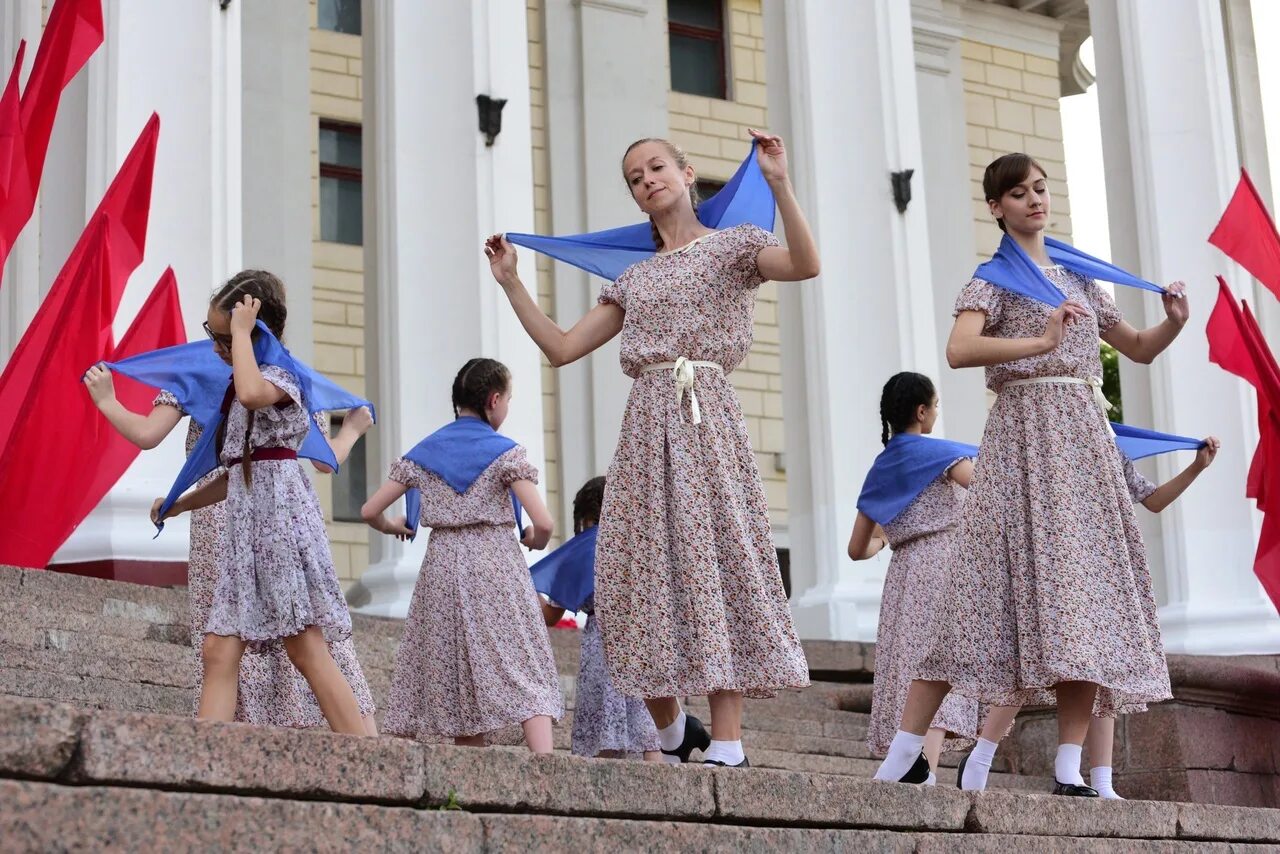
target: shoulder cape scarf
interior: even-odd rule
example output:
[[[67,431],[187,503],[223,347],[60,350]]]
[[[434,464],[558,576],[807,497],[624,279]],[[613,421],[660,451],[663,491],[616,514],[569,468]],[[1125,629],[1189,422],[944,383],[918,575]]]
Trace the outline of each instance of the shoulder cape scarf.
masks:
[[[1010,236],[1005,234],[993,258],[977,267],[973,275],[1004,289],[1048,304],[1055,307],[1066,300],[1065,294],[1048,278],[1044,272]],[[1164,293],[1164,288],[1135,276],[1118,267],[1087,254],[1053,238],[1045,237],[1046,252],[1053,262],[1088,278]]]
[[[567,541],[549,555],[531,566],[530,570],[535,590],[545,595],[554,603],[572,612],[580,611],[594,593],[594,568],[598,526],[593,526]]]
[[[109,368],[144,384],[173,394],[184,411],[202,427],[202,434],[162,504],[161,513],[167,511],[184,492],[219,465],[216,437],[224,416],[223,405],[232,383],[232,368],[216,355],[211,341],[199,341],[144,353],[118,362],[105,362]],[[311,427],[297,455],[325,464],[337,472],[338,464],[324,434],[314,422],[314,413],[367,406],[374,413],[373,403],[344,390],[309,366],[294,358],[259,319],[254,351],[259,365],[270,365],[282,368],[297,378]],[[156,529],[163,530],[163,522]]]
[[[506,236],[511,243],[529,248],[609,280],[617,279],[626,268],[655,254],[657,249],[653,241],[651,225],[647,222],[596,232],[558,237],[509,232]],[[767,231],[773,231],[775,214],[775,199],[760,170],[756,157],[755,142],[728,183],[716,194],[699,205],[697,216],[702,225],[719,230],[750,222]]]
[[[515,441],[495,431],[488,423],[476,417],[462,416],[426,437],[405,454],[404,458],[437,475],[459,494],[465,493],[471,486],[496,459],[517,445]],[[421,493],[415,488],[410,488],[406,494],[406,526],[416,534],[421,510]],[[521,507],[513,492],[512,503],[516,525],[521,521]]]

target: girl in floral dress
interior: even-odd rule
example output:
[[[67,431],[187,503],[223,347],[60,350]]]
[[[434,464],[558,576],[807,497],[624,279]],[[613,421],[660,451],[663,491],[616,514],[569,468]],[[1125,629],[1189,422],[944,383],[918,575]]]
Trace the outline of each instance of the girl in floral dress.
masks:
[[[645,761],[659,761],[661,757],[657,731],[643,701],[619,694],[608,678],[599,621],[591,597],[581,608],[589,615],[581,634],[579,665],[575,695],[572,737],[572,753],[586,757],[606,756],[613,757],[641,754]],[[605,477],[596,477],[587,482],[575,495],[573,506],[575,536],[599,524],[606,481]],[[567,610],[553,602],[543,604],[544,619],[549,627],[557,624]]]
[[[235,722],[306,729],[326,723],[313,694],[282,648],[276,647],[261,655],[245,656],[241,662]],[[201,646],[217,579],[217,546],[227,520],[224,502],[191,511],[188,570],[189,622],[191,629],[195,692],[193,709],[198,712],[203,674]],[[145,416],[128,410],[115,397],[110,370],[96,365],[83,379],[96,406],[120,434],[145,451],[157,447],[186,414],[174,394],[163,390],[155,399],[152,411]],[[350,638],[330,644],[330,651],[357,698],[367,734],[376,735],[375,705]],[[348,412],[337,435],[330,442],[337,462],[344,462],[355,443],[373,423],[370,412],[362,407]],[[229,288],[251,278],[265,282],[277,279],[266,271],[245,271],[232,279]],[[189,454],[201,435],[200,425],[192,419],[187,430],[186,450]],[[200,480],[199,487],[226,473],[221,468]],[[317,412],[316,424],[327,431],[329,421]],[[328,471],[316,462],[317,470]]]
[[[939,403],[933,382],[922,374],[904,372],[891,377],[883,388],[880,406],[883,443],[887,446],[867,480],[863,495],[871,500],[881,463],[897,462],[886,486],[912,492],[930,478],[915,496],[896,495],[891,509],[883,510],[869,500],[861,501],[847,551],[852,560],[868,560],[889,545],[894,551],[885,577],[876,642],[876,669],[867,745],[873,753],[884,755],[897,728],[913,673],[914,659],[926,648],[953,536],[959,522],[961,505],[973,471],[972,458],[956,444],[926,439],[937,419]],[[947,697],[931,723],[923,750],[934,773],[942,750],[955,750],[976,739],[979,722],[979,703],[954,693]],[[916,479],[903,477],[907,457],[913,453],[918,462],[913,468]]]
[[[307,681],[326,721],[334,731],[363,736],[369,732],[350,684],[330,652],[330,644],[350,639],[351,621],[335,571],[319,502],[296,457],[311,425],[298,377],[273,364],[259,365],[253,348],[258,315],[275,336],[282,335],[286,313],[283,288],[277,278],[248,270],[228,282],[211,300],[206,326],[218,352],[232,365],[232,390],[218,443],[218,456],[226,472],[178,499],[165,518],[225,501],[226,522],[219,541],[218,572],[202,644],[203,670],[199,718],[229,721],[236,717],[240,663],[246,651],[257,655],[283,646],[289,660]],[[162,499],[157,499],[151,513],[158,524]]]
[[[900,725],[876,779],[924,782],[929,770],[920,749],[931,720],[950,690],[993,706],[1057,703],[1059,728],[1055,794],[1097,797],[1080,776],[1080,752],[1092,714],[1113,715],[1121,708],[1169,698],[1170,686],[1146,556],[1119,459],[1096,388],[1100,387],[1099,337],[1136,362],[1149,362],[1174,340],[1189,316],[1180,283],[1171,284],[1164,295],[1167,320],[1142,332],[1123,322],[1113,300],[1094,281],[1049,263],[1043,235],[1050,203],[1045,171],[1028,156],[1014,153],[995,160],[984,173],[984,194],[1000,226],[1068,298],[1056,308],[975,278],[960,293],[947,354],[952,367],[985,366],[987,387],[999,394],[987,421],[978,462],[957,533],[932,641],[915,672]]]
[[[421,521],[431,529],[428,547],[407,616],[385,713],[384,729],[395,735],[426,740],[451,738],[461,746],[484,746],[487,734],[520,723],[529,749],[538,754],[553,750],[552,722],[564,713],[559,678],[540,606],[520,547],[544,549],[552,533],[552,520],[537,490],[538,470],[528,461],[525,449],[496,432],[507,416],[511,394],[510,372],[493,359],[472,359],[459,372],[452,388],[456,420],[426,439],[393,465],[388,479],[362,507],[362,516],[372,528],[388,535],[410,536],[404,517],[387,520],[383,513],[412,487],[421,491]],[[512,493],[534,523],[515,537]]]
[[[742,696],[771,697],[780,689],[808,685],[807,665],[792,623],[771,536],[764,493],[741,409],[727,375],[744,359],[751,344],[755,292],[765,280],[796,281],[819,274],[818,252],[787,175],[782,139],[753,131],[760,168],[776,199],[790,248],[781,247],[773,235],[749,224],[715,232],[697,221],[694,171],[679,148],[662,139],[636,141],[623,156],[623,177],[639,208],[650,216],[658,254],[631,266],[603,290],[598,303],[570,331],[563,331],[539,309],[517,274],[515,248],[500,234],[485,242],[492,270],[524,327],[554,367],[576,361],[620,333],[622,370],[633,382],[608,480],[597,551],[596,600],[610,677],[620,694],[644,697],[668,762],[686,762],[696,748],[712,766],[746,766],[741,733]],[[681,710],[678,696],[708,696],[712,733]]]

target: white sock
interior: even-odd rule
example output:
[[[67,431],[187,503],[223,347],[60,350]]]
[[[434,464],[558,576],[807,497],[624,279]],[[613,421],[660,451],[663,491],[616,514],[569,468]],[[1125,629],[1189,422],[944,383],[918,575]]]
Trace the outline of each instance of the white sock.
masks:
[[[1125,800],[1114,791],[1112,777],[1112,768],[1108,766],[1100,766],[1090,769],[1090,786],[1099,792],[1100,798],[1107,799]]]
[[[687,716],[683,709],[670,725],[658,729],[659,740],[662,750],[673,751],[678,749],[684,741]]]
[[[890,745],[886,756],[875,775],[875,780],[897,782],[910,770],[921,754],[925,736],[914,734],[899,730],[895,735]]]
[[[924,784],[924,785],[929,786],[936,786],[936,776],[932,771],[930,773]]]
[[[708,749],[703,755],[704,761],[719,761],[728,766],[739,765],[744,759],[744,753],[741,740],[729,741],[722,741],[713,739]]]
[[[1058,783],[1073,785],[1085,785],[1080,771],[1081,763],[1082,746],[1071,744],[1059,744],[1055,761],[1055,778]]]
[[[979,738],[965,765],[963,778],[960,782],[960,789],[974,791],[985,791],[993,759],[999,743]]]

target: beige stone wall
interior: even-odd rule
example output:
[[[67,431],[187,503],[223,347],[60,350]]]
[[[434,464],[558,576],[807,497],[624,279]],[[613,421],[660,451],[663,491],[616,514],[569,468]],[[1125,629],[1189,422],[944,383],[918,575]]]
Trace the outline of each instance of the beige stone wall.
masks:
[[[728,0],[726,26],[729,31],[727,50],[729,101],[672,92],[669,98],[670,137],[686,151],[701,177],[724,182],[733,174],[747,150],[747,128],[768,128],[763,23],[761,0]],[[767,495],[773,527],[784,528],[787,522],[786,474],[778,468],[779,456],[785,451],[782,412],[780,341],[777,313],[777,283],[766,283],[759,291],[755,314],[754,344],[745,363],[730,376],[739,395]]]
[[[318,30],[316,0],[310,0],[311,12],[310,80],[312,125],[311,138],[313,233],[313,258],[314,366],[345,388],[356,393],[365,394],[363,247],[320,241],[318,135],[320,118],[360,123],[362,119],[361,37],[353,35]],[[323,475],[314,479],[324,509],[337,573],[345,588],[360,577],[368,566],[368,528],[363,523],[333,522],[331,480]],[[381,473],[372,468],[369,473],[370,481],[377,482]]]
[[[1071,223],[1059,102],[1060,86],[1057,61],[967,40],[962,42],[963,69],[977,259],[986,260],[996,248],[1001,235],[989,212],[981,186],[985,166],[1001,154],[1022,151],[1036,158],[1048,172],[1051,197],[1051,219],[1047,231],[1052,236],[1070,241]]]

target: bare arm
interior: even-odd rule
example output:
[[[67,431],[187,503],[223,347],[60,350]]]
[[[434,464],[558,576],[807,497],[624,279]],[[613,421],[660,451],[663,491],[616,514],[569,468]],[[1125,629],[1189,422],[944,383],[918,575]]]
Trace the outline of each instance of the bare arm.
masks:
[[[598,304],[589,311],[567,332],[563,330],[543,312],[530,295],[518,275],[516,267],[516,249],[503,235],[494,235],[486,241],[485,250],[490,262],[492,273],[503,289],[523,327],[555,368],[574,362],[593,351],[617,335],[622,330],[624,314],[620,307],[611,303]]]
[[[175,407],[167,405],[154,406],[146,415],[135,413],[123,406],[115,396],[111,371],[102,365],[96,365],[87,371],[82,381],[96,406],[113,427],[127,440],[143,450],[155,448],[167,436],[183,417],[183,413]]]
[[[326,437],[337,463],[341,465],[347,460],[355,444],[359,439],[372,425],[372,416],[367,407],[360,407],[348,411],[337,434],[332,437]],[[332,473],[332,469],[327,465],[312,460],[313,467],[323,473]]]
[[[1213,436],[1205,438],[1206,444],[1197,451],[1196,458],[1181,472],[1173,478],[1157,487],[1142,503],[1150,512],[1160,513],[1176,500],[1213,461],[1220,446],[1219,440]]]
[[[553,604],[545,600],[540,600],[545,624],[549,627],[555,626],[563,617],[566,612],[566,609]]]
[[[757,266],[764,279],[778,281],[798,281],[816,277],[820,272],[820,262],[816,243],[806,219],[798,204],[789,176],[785,148],[781,137],[764,133],[753,129],[749,131],[756,143],[756,157],[762,173],[772,190],[782,222],[787,245],[765,247],[757,254]]]
[[[511,483],[511,488],[531,520],[532,525],[524,529],[521,544],[532,550],[540,550],[546,547],[554,531],[554,523],[534,483],[528,480],[519,480]]]
[[[1184,286],[1180,281],[1168,286],[1166,293],[1162,298],[1167,317],[1161,322],[1145,330],[1138,330],[1123,320],[1117,323],[1099,337],[1132,361],[1143,364],[1149,364],[1173,342],[1189,319],[1189,309]]]
[[[1004,363],[1049,352],[1061,342],[1064,322],[1073,322],[1076,317],[1084,316],[1084,308],[1077,303],[1069,301],[1059,306],[1049,317],[1044,334],[1036,337],[1020,338],[997,338],[982,335],[986,317],[984,312],[974,310],[962,311],[956,318],[946,348],[947,362],[953,368],[982,367]]]
[[[264,378],[258,365],[253,350],[252,336],[261,301],[247,294],[240,303],[233,307],[230,324],[232,337],[231,349],[234,387],[237,398],[244,407],[252,411],[274,405],[286,397],[285,392]]]
[[[858,561],[872,558],[888,545],[887,540],[879,526],[863,513],[859,512],[856,518],[855,523],[848,546],[848,555],[853,560]]]
[[[384,515],[386,510],[406,493],[409,487],[397,481],[387,480],[378,489],[364,504],[361,509],[361,517],[369,526],[383,534],[406,538],[414,533],[407,527],[407,519],[402,516],[390,521]]]
[[[949,478],[963,488],[968,489],[972,480],[974,469],[973,460],[965,459],[959,461],[949,469],[947,473]]]
[[[183,495],[175,501],[163,518],[168,519],[188,512],[215,504],[225,500],[227,493],[227,476],[225,473],[202,486]],[[157,498],[152,505],[151,518],[154,524],[159,524],[162,520],[158,514],[164,498]]]

